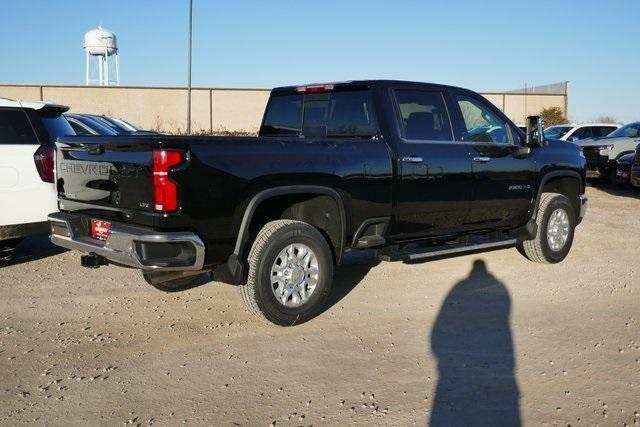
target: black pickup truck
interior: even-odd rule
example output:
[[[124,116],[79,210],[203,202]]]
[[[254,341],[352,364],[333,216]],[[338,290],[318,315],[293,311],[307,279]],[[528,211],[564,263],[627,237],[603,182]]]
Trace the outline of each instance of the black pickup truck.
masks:
[[[413,260],[514,245],[531,261],[553,263],[563,260],[571,248],[575,227],[585,215],[585,160],[578,146],[544,139],[541,122],[532,118],[526,135],[485,98],[469,90],[442,85],[396,81],[357,81],[273,89],[257,138],[176,136],[70,137],[58,141],[56,174],[60,213],[50,214],[51,240],[58,245],[84,252],[82,264],[91,268],[109,263],[141,269],[147,282],[165,291],[180,290],[207,273],[216,280],[239,285],[248,310],[274,323],[288,326],[305,321],[318,314],[330,291],[334,266],[340,263],[346,251],[375,247],[381,260]]]

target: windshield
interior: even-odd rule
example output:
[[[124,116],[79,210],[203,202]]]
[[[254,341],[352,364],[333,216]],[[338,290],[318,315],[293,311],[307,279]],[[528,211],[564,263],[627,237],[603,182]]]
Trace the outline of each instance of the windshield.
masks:
[[[608,135],[606,136],[611,138],[620,137],[636,138],[640,136],[640,122],[635,122],[637,123],[632,123],[625,126],[616,130]]]
[[[544,130],[544,135],[546,138],[557,139],[561,138],[566,134],[572,129],[572,126],[553,126]]]
[[[40,112],[41,120],[49,135],[49,139],[52,143],[59,137],[70,135],[75,135],[76,133],[64,117],[60,114],[53,114],[44,112]]]

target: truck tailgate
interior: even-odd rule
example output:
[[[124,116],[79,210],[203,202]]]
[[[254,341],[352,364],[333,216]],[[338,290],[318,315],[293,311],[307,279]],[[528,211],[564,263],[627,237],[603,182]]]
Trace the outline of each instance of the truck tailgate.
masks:
[[[74,138],[65,138],[57,142],[56,171],[57,189],[61,210],[79,210],[75,206],[107,211],[132,210],[150,212],[154,211],[153,172],[153,149],[161,144],[157,140],[132,137],[105,138],[101,137],[78,137]]]

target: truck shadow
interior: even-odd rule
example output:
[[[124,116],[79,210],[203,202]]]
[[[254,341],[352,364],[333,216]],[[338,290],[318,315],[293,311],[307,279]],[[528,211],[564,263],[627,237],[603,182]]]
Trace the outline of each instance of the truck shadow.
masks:
[[[625,188],[617,186],[614,186],[610,184],[599,183],[595,185],[593,184],[590,185],[594,188],[610,195],[622,197],[628,197],[638,199],[640,199],[640,189],[634,188]]]
[[[31,236],[33,237],[28,237],[18,244],[10,259],[6,260],[0,260],[0,268],[24,263],[34,261],[59,254],[64,252],[67,250],[55,245],[50,242],[48,236]]]
[[[438,382],[431,410],[430,426],[445,426],[461,424],[482,425],[517,426],[521,424],[519,405],[519,391],[515,375],[515,358],[509,321],[510,317],[510,297],[506,286],[489,272],[484,260],[476,260],[468,277],[456,284],[448,294],[441,308],[431,334],[431,349],[438,362]]]
[[[327,301],[322,311],[325,312],[329,310],[347,295],[358,285],[371,269],[380,263],[379,259],[375,255],[374,251],[369,250],[365,251],[354,251],[346,254],[341,264],[334,272],[334,277],[332,289]]]

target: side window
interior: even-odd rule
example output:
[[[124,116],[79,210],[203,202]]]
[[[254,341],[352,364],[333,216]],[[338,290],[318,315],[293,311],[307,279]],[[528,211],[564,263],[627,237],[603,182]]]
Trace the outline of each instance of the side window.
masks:
[[[79,124],[72,121],[69,121],[69,124],[77,135],[90,135],[90,132],[80,125]]]
[[[574,139],[575,140],[580,140],[592,137],[592,128],[590,127],[583,127],[578,129],[569,137]]]
[[[601,127],[600,130],[600,136],[604,137],[605,136],[609,135],[612,132],[618,128],[612,126],[608,126],[606,127]]]
[[[402,135],[408,140],[441,141],[453,141],[450,121],[441,92],[410,90],[396,90],[395,95],[400,115],[400,120]]]
[[[0,109],[0,145],[11,145],[38,144],[38,141],[25,112],[21,110],[7,109]]]
[[[508,144],[512,142],[512,137],[505,122],[501,119],[491,110],[489,106],[473,98],[462,95],[456,95],[456,99],[462,115],[466,129],[466,135],[464,139],[468,141]]]

